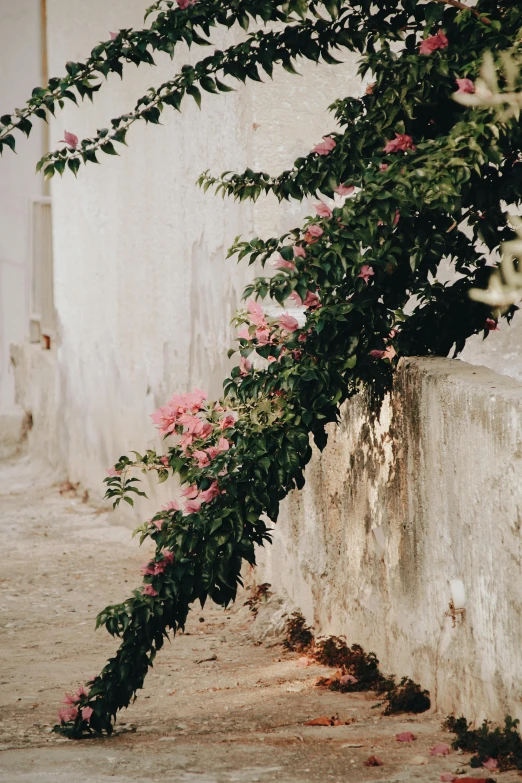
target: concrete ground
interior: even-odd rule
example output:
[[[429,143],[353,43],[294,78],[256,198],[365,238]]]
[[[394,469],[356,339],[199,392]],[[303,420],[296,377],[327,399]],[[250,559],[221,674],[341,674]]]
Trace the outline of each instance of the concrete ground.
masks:
[[[0,532],[3,556],[0,577],[0,636],[1,640],[0,703],[0,782],[5,783],[121,783],[161,781],[165,783],[322,783],[329,780],[341,783],[437,782],[444,771],[488,778],[486,771],[470,772],[466,756],[453,751],[448,758],[430,757],[429,748],[452,739],[440,729],[441,715],[383,717],[372,694],[341,695],[315,687],[316,678],[328,671],[323,667],[298,665],[299,656],[280,647],[252,643],[252,615],[243,604],[248,592],[228,611],[210,607],[196,608],[185,633],[162,651],[137,701],[121,716],[116,737],[72,742],[50,733],[63,694],[97,672],[116,645],[104,630],[94,632],[94,616],[104,605],[123,599],[140,580],[139,569],[148,556],[125,528],[111,523],[111,512],[82,502],[82,491],[58,485],[44,470],[24,460],[0,464]],[[308,719],[336,714],[349,723],[338,727],[304,726]],[[395,734],[411,730],[418,738],[412,743],[398,743]],[[367,767],[362,763],[372,754],[383,760],[383,766]],[[493,776],[504,783],[521,780],[515,772]]]

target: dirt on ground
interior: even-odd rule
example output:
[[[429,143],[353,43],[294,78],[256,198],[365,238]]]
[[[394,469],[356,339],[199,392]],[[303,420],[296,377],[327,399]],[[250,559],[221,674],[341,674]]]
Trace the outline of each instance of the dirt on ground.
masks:
[[[115,524],[111,509],[92,506],[80,488],[59,484],[42,468],[26,459],[0,464],[0,531],[2,546],[2,567],[0,575],[0,780],[4,783],[121,783],[161,781],[165,783],[321,783],[328,781],[356,783],[439,782],[441,773],[450,772],[488,778],[486,770],[471,771],[467,763],[469,756],[454,751],[446,758],[430,756],[430,748],[453,738],[441,730],[441,716],[433,713],[384,717],[374,694],[339,694],[315,686],[317,678],[333,671],[317,665],[304,665],[299,655],[271,642],[256,644],[252,639],[253,614],[244,603],[251,594],[246,590],[231,609],[195,607],[186,630],[161,651],[136,702],[120,716],[114,737],[73,741],[51,733],[62,696],[98,672],[117,645],[104,629],[94,632],[95,615],[106,605],[124,599],[140,581],[140,569],[150,552],[140,548],[128,528]],[[305,726],[310,719],[336,715],[342,726]],[[499,783],[521,781],[516,772],[493,775]],[[405,743],[397,742],[395,734],[410,730],[418,739]],[[363,764],[372,755],[384,763],[370,768]]]

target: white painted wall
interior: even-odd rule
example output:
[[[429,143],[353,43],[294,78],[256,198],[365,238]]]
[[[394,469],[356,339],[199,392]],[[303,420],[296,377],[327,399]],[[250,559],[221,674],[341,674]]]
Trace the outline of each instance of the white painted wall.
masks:
[[[201,113],[193,103],[185,104],[182,115],[166,110],[162,126],[134,127],[120,158],[105,157],[102,166],[82,169],[77,181],[71,176],[52,180],[55,268],[55,299],[59,322],[60,438],[69,475],[90,488],[99,487],[107,466],[129,448],[143,448],[155,442],[155,432],[147,415],[176,392],[199,385],[218,396],[227,366],[226,351],[233,337],[228,325],[253,270],[224,257],[236,234],[274,234],[294,225],[305,211],[301,205],[279,205],[276,200],[238,205],[197,189],[194,181],[205,168],[216,172],[259,165],[275,173],[307,151],[334,125],[324,110],[338,95],[354,90],[353,60],[335,69],[305,64],[303,78],[278,73],[273,82],[215,97],[205,95]],[[48,1],[49,74],[61,74],[65,61],[83,59],[95,43],[120,27],[140,26],[145,0],[90,0]],[[190,55],[182,49],[174,62],[158,55],[156,68],[127,66],[123,81],[111,77],[96,98],[94,106],[68,107],[51,125],[51,142],[61,139],[65,129],[84,137],[130,107],[149,85],[158,85],[178,70]],[[241,31],[212,37],[220,48],[236,40]]]
[[[28,337],[30,276],[29,257],[29,198],[43,195],[42,179],[35,175],[35,165],[43,151],[43,128],[38,120],[29,140],[16,133],[19,154],[15,156],[7,149],[0,159],[0,414],[14,406],[14,381],[9,362],[9,345],[14,342],[21,342]],[[0,0],[0,115],[11,113],[14,108],[22,106],[34,87],[41,83],[41,41],[40,0]]]

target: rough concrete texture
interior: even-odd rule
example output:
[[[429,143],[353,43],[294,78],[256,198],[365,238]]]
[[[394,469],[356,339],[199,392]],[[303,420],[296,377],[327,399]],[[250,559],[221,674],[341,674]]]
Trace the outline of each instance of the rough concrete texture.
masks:
[[[25,445],[25,439],[27,428],[27,417],[22,407],[18,406],[13,406],[0,413],[0,460],[7,459],[13,457],[21,451]]]
[[[115,642],[103,631],[94,632],[94,615],[108,603],[122,600],[139,581],[139,569],[147,555],[107,510],[81,501],[82,489],[55,482],[55,476],[40,465],[23,462],[0,465],[0,528],[5,556],[0,583],[0,631],[2,658],[0,705],[0,780],[4,783],[132,783],[274,783],[323,783],[330,780],[345,783],[433,783],[446,771],[468,770],[468,756],[453,752],[446,758],[429,757],[429,748],[452,739],[440,729],[440,715],[383,717],[372,694],[342,695],[315,687],[317,677],[333,671],[316,665],[301,667],[297,653],[285,653],[280,646],[251,643],[257,632],[249,609],[243,605],[247,591],[229,611],[209,606],[195,610],[184,633],[161,651],[137,701],[122,715],[113,738],[71,741],[50,733],[62,695],[96,672],[115,648]],[[350,723],[335,727],[304,726],[310,718],[336,714]],[[406,744],[395,741],[396,733],[411,730],[418,739]],[[384,767],[366,768],[362,763],[372,754],[382,759]],[[515,773],[494,776],[504,783],[513,783],[519,779]]]
[[[410,676],[431,691],[435,706],[444,713],[456,712],[472,719],[502,720],[506,713],[522,718],[522,683],[520,665],[522,638],[522,586],[520,528],[522,513],[522,384],[483,368],[435,358],[402,361],[392,395],[385,401],[378,421],[371,422],[363,396],[345,405],[339,427],[331,426],[328,445],[321,456],[316,452],[307,471],[306,487],[285,501],[275,532],[275,544],[261,556],[264,561],[258,579],[287,594],[324,633],[340,634],[375,651],[388,671]],[[451,616],[451,580],[460,580],[465,594],[465,612]]]

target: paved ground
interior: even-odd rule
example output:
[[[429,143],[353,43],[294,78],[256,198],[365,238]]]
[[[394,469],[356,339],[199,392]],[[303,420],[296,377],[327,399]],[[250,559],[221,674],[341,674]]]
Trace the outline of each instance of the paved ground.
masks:
[[[80,493],[62,492],[47,474],[24,461],[0,464],[0,533],[3,553],[0,577],[0,782],[5,783],[121,783],[162,781],[166,783],[322,783],[329,781],[348,783],[438,782],[441,772],[469,771],[465,756],[453,752],[447,759],[429,757],[429,747],[452,739],[440,730],[440,715],[382,717],[371,695],[340,695],[315,687],[316,678],[328,670],[318,666],[299,667],[297,654],[284,653],[282,648],[252,644],[252,618],[242,598],[230,612],[216,609],[195,610],[186,632],[161,652],[138,700],[122,717],[119,734],[109,739],[70,741],[49,733],[62,695],[98,671],[115,644],[104,631],[93,632],[95,613],[107,604],[121,599],[139,582],[139,568],[148,557],[126,529],[111,523],[111,513],[82,502]],[[304,727],[309,718],[335,714],[353,723],[337,727]],[[409,745],[395,742],[395,733],[410,730],[419,738]],[[363,763],[371,754],[379,757],[385,765],[368,769]],[[495,776],[499,783],[521,780],[515,773]]]

